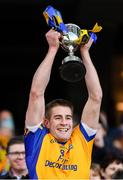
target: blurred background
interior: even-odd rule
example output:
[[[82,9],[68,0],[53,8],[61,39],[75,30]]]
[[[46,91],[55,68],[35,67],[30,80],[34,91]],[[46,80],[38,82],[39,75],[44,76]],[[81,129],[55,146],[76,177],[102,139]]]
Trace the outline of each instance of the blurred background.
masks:
[[[23,133],[26,109],[28,104],[28,99],[32,78],[38,66],[45,56],[48,46],[45,37],[45,33],[50,29],[47,25],[43,15],[43,12],[48,5],[51,5],[62,13],[64,23],[73,23],[77,25],[82,29],[92,29],[96,22],[103,27],[103,30],[97,34],[98,38],[96,43],[91,47],[90,53],[94,64],[98,72],[103,91],[103,96],[102,109],[107,115],[110,127],[117,126],[120,122],[123,111],[123,37],[123,15],[122,10],[123,4],[123,0],[88,0],[84,1],[82,0],[78,1],[72,0],[32,0],[0,0],[0,110],[5,109],[9,109],[13,114],[15,121],[15,126],[19,133]],[[62,59],[68,55],[60,48],[55,60],[53,68],[50,82],[47,87],[46,94],[46,103],[55,98],[64,98],[72,101],[75,106],[75,112],[78,118],[81,112],[81,107],[83,107],[87,97],[84,81],[73,83],[68,83],[62,80],[59,74],[59,68],[61,65]],[[78,50],[75,54],[79,56]]]

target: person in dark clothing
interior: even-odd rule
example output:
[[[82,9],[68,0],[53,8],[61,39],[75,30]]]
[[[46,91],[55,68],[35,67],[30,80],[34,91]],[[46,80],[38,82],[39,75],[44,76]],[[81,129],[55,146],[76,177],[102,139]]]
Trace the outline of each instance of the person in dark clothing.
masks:
[[[21,176],[20,178],[18,177],[13,175],[11,171],[7,172],[5,175],[1,175],[0,178],[1,179],[29,179],[28,173],[26,176]]]

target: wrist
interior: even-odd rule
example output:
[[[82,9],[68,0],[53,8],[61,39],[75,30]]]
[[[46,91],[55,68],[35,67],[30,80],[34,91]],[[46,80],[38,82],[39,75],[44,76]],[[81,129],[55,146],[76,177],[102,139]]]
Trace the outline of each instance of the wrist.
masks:
[[[80,48],[80,52],[82,55],[86,55],[89,54],[89,49],[84,48]]]
[[[58,47],[49,47],[49,50],[48,51],[52,53],[57,53],[58,49]]]

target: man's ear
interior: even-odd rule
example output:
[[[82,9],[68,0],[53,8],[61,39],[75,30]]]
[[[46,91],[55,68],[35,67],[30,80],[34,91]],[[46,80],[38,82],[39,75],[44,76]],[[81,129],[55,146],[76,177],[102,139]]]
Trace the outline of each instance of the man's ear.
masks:
[[[49,120],[48,119],[44,119],[44,124],[46,128],[49,128],[50,126]]]

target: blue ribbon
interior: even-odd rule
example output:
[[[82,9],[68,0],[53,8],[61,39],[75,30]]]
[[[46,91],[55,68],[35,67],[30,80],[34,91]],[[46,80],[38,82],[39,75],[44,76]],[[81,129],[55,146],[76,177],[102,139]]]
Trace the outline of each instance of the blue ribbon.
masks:
[[[46,14],[48,15],[46,20],[49,26],[54,28],[58,31],[63,33],[67,33],[68,31],[64,23],[63,22],[62,17],[60,12],[52,7],[53,6],[48,6],[45,10],[43,14],[47,13]]]
[[[91,32],[89,32],[90,38],[92,38],[96,44],[97,36],[95,33]]]

